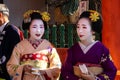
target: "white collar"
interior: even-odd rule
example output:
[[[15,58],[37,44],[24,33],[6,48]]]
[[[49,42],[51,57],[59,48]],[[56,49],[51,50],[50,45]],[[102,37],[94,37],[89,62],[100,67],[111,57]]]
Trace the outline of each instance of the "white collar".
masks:
[[[97,42],[99,41],[96,41],[94,42],[88,46],[87,47],[83,44],[80,42],[79,43],[81,48],[85,55],[89,49]]]
[[[0,26],[0,32],[2,32],[5,26],[8,22],[4,23],[4,24]]]

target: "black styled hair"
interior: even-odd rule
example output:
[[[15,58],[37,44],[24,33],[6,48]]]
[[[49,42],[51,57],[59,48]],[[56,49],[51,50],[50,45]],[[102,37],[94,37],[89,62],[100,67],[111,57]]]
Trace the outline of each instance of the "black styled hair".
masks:
[[[28,30],[32,21],[32,20],[37,19],[39,19],[43,21],[45,29],[47,28],[47,22],[42,19],[42,15],[41,14],[37,12],[32,12],[34,13],[30,14],[29,19],[29,21],[27,21],[23,20],[22,25],[22,29],[24,30]]]
[[[80,18],[85,18],[89,19],[89,22],[90,20],[92,30],[98,33],[101,33],[102,32],[102,28],[103,24],[102,18],[100,14],[101,13],[96,12],[98,11],[91,10],[87,10],[89,11],[84,11],[80,16],[78,20],[82,19]]]

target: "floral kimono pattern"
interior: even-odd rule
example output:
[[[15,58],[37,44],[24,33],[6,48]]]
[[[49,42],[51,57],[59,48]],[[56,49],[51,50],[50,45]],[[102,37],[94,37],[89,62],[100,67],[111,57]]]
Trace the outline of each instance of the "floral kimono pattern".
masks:
[[[59,76],[60,72],[61,64],[61,62],[57,53],[56,49],[53,47],[52,46],[47,40],[43,40],[38,46],[39,47],[35,48],[30,43],[29,41],[25,39],[26,40],[21,41],[19,44],[18,43],[14,49],[11,57],[7,64],[7,69],[9,73],[13,78],[13,80],[29,80],[27,79],[32,80],[57,80]],[[25,73],[23,69],[24,65],[30,65],[40,70],[46,70],[46,74],[40,74],[38,75],[27,72],[26,71]],[[56,74],[52,73],[54,72],[58,72]]]
[[[88,72],[89,70],[93,72],[96,77],[96,80],[114,80],[115,76],[116,76],[116,72],[117,70],[114,64],[110,58],[109,50],[101,43],[102,42],[97,41],[96,42],[90,45],[86,48],[83,48],[86,46],[83,46],[80,42],[80,44],[78,43],[74,44],[68,51],[68,56],[65,63],[62,68],[61,71],[62,76],[64,79],[65,80],[79,80],[77,79],[84,80],[79,78],[81,77],[77,74],[79,74],[79,71],[76,66],[76,69],[75,66],[85,64],[87,66]]]

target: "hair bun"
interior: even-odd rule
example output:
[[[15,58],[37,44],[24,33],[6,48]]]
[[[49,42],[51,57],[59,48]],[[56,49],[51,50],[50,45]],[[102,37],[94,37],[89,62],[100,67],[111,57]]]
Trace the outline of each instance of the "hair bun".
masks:
[[[28,29],[29,29],[30,23],[31,25],[32,20],[37,19],[41,19],[43,22],[46,29],[47,24],[45,20],[44,20],[42,15],[40,11],[38,10],[29,10],[25,12],[23,16],[24,17],[22,25],[23,30]]]

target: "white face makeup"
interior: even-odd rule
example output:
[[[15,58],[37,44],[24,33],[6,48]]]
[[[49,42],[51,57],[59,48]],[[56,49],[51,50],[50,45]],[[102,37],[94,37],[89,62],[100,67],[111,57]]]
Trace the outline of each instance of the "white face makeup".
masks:
[[[78,21],[77,26],[77,33],[81,41],[84,40],[82,41],[87,40],[91,39],[92,35],[92,32],[90,23],[88,19],[86,18],[82,18]]]
[[[44,29],[44,24],[42,20],[38,19],[35,19],[35,21],[34,19],[30,25],[29,31],[30,35],[30,39],[33,40],[37,40],[41,39],[42,35],[43,36],[45,28]]]

